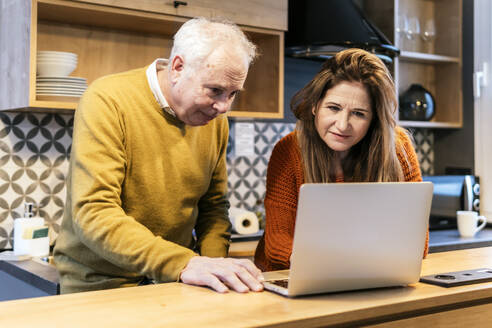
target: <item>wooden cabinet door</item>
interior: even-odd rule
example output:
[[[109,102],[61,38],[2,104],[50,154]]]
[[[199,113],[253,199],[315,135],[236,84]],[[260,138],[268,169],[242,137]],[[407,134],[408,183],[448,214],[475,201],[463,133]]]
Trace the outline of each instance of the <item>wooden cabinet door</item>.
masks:
[[[287,0],[270,0],[266,1],[256,0],[231,0],[227,1],[209,0],[190,0],[182,1],[160,0],[142,0],[138,1],[132,0],[72,0],[74,1],[98,4],[131,9],[160,13],[184,17],[195,17],[199,16],[208,17],[224,17],[240,25],[273,29],[280,30],[287,30]],[[183,2],[187,5],[182,4],[175,7],[176,2]]]

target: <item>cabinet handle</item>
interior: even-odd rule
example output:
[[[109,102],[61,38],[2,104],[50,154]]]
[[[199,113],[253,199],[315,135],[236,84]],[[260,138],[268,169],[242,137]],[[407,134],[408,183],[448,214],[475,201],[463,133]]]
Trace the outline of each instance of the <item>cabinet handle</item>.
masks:
[[[177,8],[181,5],[186,6],[187,6],[187,2],[183,1],[173,1],[174,7]]]

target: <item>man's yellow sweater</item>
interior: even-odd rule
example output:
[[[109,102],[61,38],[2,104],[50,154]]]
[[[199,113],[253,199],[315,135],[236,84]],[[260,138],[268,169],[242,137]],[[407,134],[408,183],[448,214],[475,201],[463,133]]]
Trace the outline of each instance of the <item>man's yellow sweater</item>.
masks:
[[[73,140],[67,189],[67,200],[61,229],[55,246],[55,262],[61,274],[61,293],[112,288],[136,284],[145,276],[161,282],[177,281],[179,273],[196,253],[210,257],[226,256],[229,244],[230,228],[228,217],[226,156],[228,125],[226,117],[217,118],[205,126],[195,127],[187,126],[159,107],[148,85],[145,68],[103,77],[94,82],[85,93],[75,114]],[[195,245],[192,233],[195,228],[197,240]]]

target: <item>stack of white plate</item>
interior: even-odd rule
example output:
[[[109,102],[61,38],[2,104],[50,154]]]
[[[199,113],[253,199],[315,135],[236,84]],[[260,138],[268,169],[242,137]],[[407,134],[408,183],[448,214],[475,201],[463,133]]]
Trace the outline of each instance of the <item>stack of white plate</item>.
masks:
[[[87,82],[85,78],[68,76],[75,70],[77,63],[77,54],[68,52],[50,51],[37,51],[37,68],[36,89],[36,93],[39,99],[53,96],[58,97],[80,97],[84,92],[87,87]]]
[[[76,97],[80,97],[84,92],[87,87],[87,83],[85,78],[75,77],[58,77],[38,76],[36,80],[36,94],[39,96],[55,96]]]

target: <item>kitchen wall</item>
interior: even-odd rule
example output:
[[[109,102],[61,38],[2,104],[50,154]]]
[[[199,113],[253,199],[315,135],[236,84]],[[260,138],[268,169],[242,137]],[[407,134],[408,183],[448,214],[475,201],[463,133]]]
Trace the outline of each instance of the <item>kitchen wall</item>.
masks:
[[[33,202],[39,205],[39,215],[43,217],[50,226],[54,236],[56,236],[60,226],[66,194],[65,182],[68,170],[68,162],[72,138],[73,115],[9,113],[0,113],[0,250],[12,248],[13,220],[23,215],[24,202]],[[271,151],[276,142],[294,129],[295,123],[277,122],[263,120],[245,120],[254,126],[254,155],[246,156],[235,156],[234,142],[236,122],[231,120],[231,135],[227,158],[229,178],[229,197],[231,205],[251,210],[261,210],[265,189],[266,170]],[[427,130],[414,130],[414,137],[422,169],[425,174],[433,174],[433,135]]]

